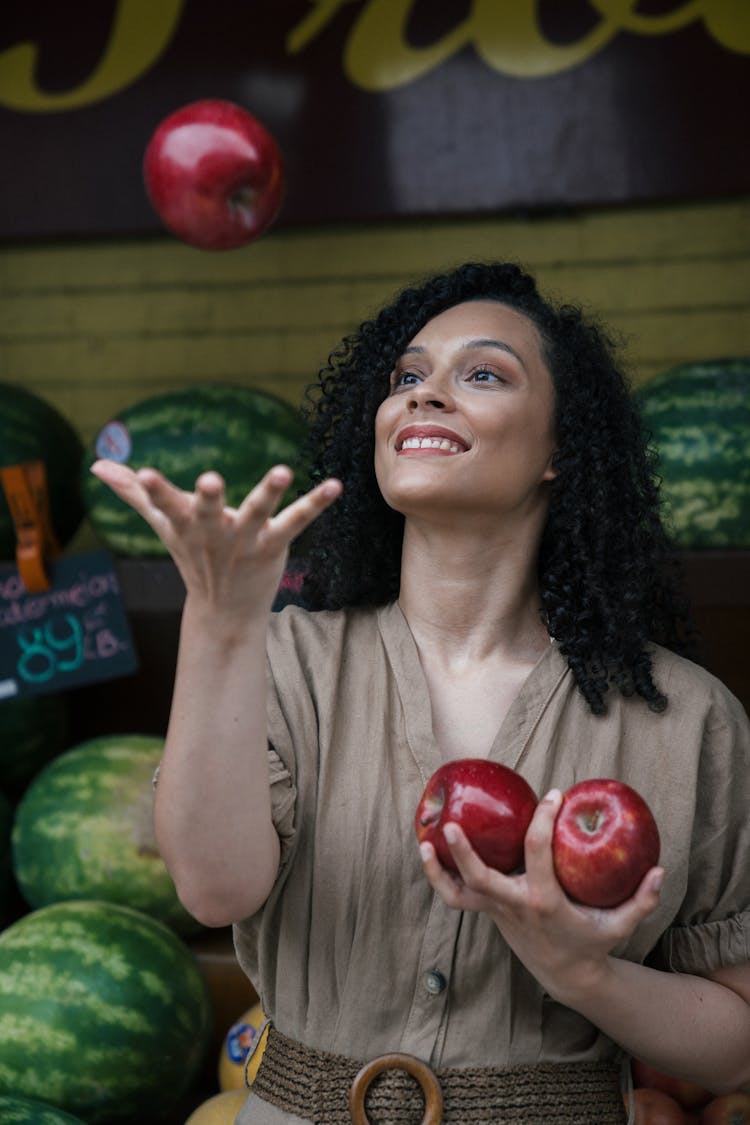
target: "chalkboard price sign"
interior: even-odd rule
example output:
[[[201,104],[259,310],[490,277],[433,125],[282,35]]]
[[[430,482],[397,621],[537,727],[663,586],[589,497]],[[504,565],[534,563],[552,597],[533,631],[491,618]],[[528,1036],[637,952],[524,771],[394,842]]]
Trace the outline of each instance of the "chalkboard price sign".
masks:
[[[137,669],[138,662],[122,599],[112,556],[107,550],[100,550],[76,555],[48,564],[49,588],[32,594],[26,590],[17,567],[10,563],[0,563],[0,700],[26,695],[53,693],[90,683],[130,674]]]

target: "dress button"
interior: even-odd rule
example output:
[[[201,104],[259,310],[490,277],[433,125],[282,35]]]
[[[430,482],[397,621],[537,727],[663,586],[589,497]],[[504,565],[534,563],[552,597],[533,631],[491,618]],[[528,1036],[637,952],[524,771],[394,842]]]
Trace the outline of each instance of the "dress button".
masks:
[[[424,972],[423,981],[426,991],[432,995],[439,995],[446,987],[446,979],[442,973],[436,969],[431,969]]]

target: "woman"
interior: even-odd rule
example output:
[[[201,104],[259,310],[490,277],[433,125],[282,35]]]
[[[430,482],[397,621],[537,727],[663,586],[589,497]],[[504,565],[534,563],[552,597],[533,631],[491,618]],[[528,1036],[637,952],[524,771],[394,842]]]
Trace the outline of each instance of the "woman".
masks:
[[[439,1073],[447,1122],[624,1122],[618,1067],[629,1053],[720,1092],[750,1081],[749,836],[742,782],[750,764],[750,733],[742,707],[714,678],[662,646],[678,646],[684,623],[667,565],[669,549],[638,421],[606,336],[572,307],[555,308],[517,266],[469,264],[406,291],[333,354],[322,374],[311,425],[313,490],[277,514],[291,471],[273,468],[236,511],[225,509],[221,478],[208,472],[185,494],[155,473],[100,462],[93,469],[156,528],[181,570],[187,589],[173,706],[156,801],[157,839],[184,903],[209,926],[234,923],[237,951],[275,1028],[240,1123],[346,1122],[347,1086],[360,1063],[393,1050],[421,1058]],[[562,789],[594,776],[619,777],[647,796],[662,833],[662,865],[648,872],[632,900],[606,912],[582,908],[567,900],[554,876],[550,839]],[[542,797],[527,836],[524,873],[508,877],[485,868],[457,827],[446,831],[460,876],[442,869],[430,847],[417,854],[412,817],[426,780],[444,759],[484,755],[519,770]],[[422,1105],[409,1080],[393,1070],[372,1085],[373,1121],[420,1121]],[[270,613],[291,542],[304,532],[309,606]]]

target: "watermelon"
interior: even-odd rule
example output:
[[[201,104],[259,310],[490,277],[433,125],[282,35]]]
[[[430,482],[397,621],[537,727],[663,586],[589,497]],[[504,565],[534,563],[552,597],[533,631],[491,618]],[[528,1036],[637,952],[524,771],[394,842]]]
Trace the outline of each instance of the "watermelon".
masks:
[[[252,486],[275,464],[296,462],[305,431],[297,411],[282,400],[247,387],[218,384],[198,385],[151,397],[131,405],[103,427],[84,455],[82,489],[89,520],[103,542],[119,555],[146,557],[166,556],[166,549],[144,520],[87,470],[97,457],[114,459],[135,469],[147,466],[156,468],[181,488],[192,490],[199,475],[206,470],[216,470],[226,479],[228,505],[237,507]],[[291,486],[285,501],[296,495],[297,485]]]
[[[13,809],[10,802],[5,795],[0,792],[0,925],[4,924],[9,913],[9,905],[11,901],[14,887],[13,880],[11,854],[11,832],[13,821]]]
[[[750,547],[750,357],[690,363],[678,366],[654,378],[640,389],[637,396],[659,460],[658,472],[662,478],[666,521],[678,546],[685,549],[734,549]]]
[[[11,799],[16,799],[36,773],[68,745],[70,720],[68,699],[63,693],[42,696],[22,696],[0,701],[0,786]]]
[[[16,809],[13,831],[13,868],[18,886],[27,904],[36,908],[71,899],[91,898],[120,903],[144,911],[186,936],[203,928],[182,906],[158,849],[154,833],[152,777],[163,753],[164,739],[155,736],[132,734],[97,737],[64,752],[40,771],[25,792]]]
[[[79,480],[83,445],[77,433],[67,420],[47,401],[17,386],[0,383],[0,467],[35,460],[45,461],[51,519],[56,536],[61,546],[69,542],[80,525],[84,512]],[[15,529],[4,492],[0,488],[0,559],[15,559],[16,541]]]
[[[112,903],[81,901],[55,904],[25,915],[0,933],[0,1094],[36,1098],[50,1103],[92,1124],[159,1120],[169,1113],[192,1086],[201,1070],[211,1038],[212,1024],[210,997],[206,980],[190,950],[170,928],[140,912]]]
[[[33,1099],[10,1096],[0,1096],[0,1122],[4,1125],[84,1125],[81,1119],[73,1116],[49,1104]]]

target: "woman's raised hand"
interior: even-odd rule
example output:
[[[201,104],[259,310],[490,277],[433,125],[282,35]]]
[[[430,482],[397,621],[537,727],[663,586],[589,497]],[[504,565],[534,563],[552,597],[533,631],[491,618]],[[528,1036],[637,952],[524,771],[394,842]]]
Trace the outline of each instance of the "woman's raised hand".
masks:
[[[286,565],[290,543],[342,493],[340,481],[328,479],[280,511],[276,511],[294,475],[286,465],[273,466],[236,509],[226,506],[224,481],[217,472],[204,472],[198,479],[193,493],[177,487],[155,470],[146,468],[135,471],[114,461],[98,460],[90,470],[145,519],[160,538],[177,565],[191,600],[201,602],[212,612],[232,615],[267,614],[270,610]]]
[[[575,1008],[574,998],[595,987],[601,973],[606,973],[609,954],[633,933],[642,920],[658,906],[663,869],[653,867],[644,878],[634,896],[616,908],[600,909],[578,905],[568,898],[556,878],[552,854],[553,826],[562,798],[555,789],[539,802],[525,839],[525,873],[507,876],[484,865],[457,824],[446,825],[445,835],[459,872],[457,876],[441,866],[430,844],[420,846],[424,870],[429,882],[450,908],[487,912],[521,961],[551,995]]]

